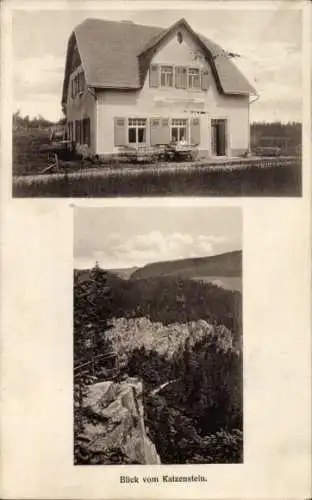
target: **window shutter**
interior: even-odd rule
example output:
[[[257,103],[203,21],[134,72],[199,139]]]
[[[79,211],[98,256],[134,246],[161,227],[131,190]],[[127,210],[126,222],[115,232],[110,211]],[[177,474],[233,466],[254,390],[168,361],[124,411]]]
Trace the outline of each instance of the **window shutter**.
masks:
[[[81,91],[84,91],[85,89],[85,76],[83,71],[81,74]]]
[[[175,68],[175,87],[177,88],[181,88],[181,67],[177,66]]]
[[[150,121],[150,135],[151,145],[154,145],[161,144],[161,137],[160,133],[161,129],[161,123],[160,119],[158,119],[152,118]]]
[[[151,145],[164,144],[168,144],[170,141],[170,134],[169,121],[168,119],[152,118],[150,121],[150,127]]]
[[[182,67],[181,70],[181,88],[186,89],[187,87],[187,69],[186,67]]]
[[[86,145],[90,146],[90,118],[84,118],[82,124],[82,140],[83,144],[88,144]]]
[[[198,145],[196,144],[200,144],[200,118],[198,117],[193,117],[191,121],[191,144]]]
[[[77,142],[78,144],[79,139],[78,135],[79,129],[78,123],[80,123],[76,120],[75,119],[74,126],[74,138],[75,142]]]
[[[79,123],[79,143],[82,144],[83,144],[83,140],[82,133],[83,132],[82,125],[82,120],[81,120],[77,123]]]
[[[166,144],[170,143],[170,133],[169,120],[168,118],[164,118],[162,119],[161,120],[161,134],[162,144]]]
[[[115,146],[120,146],[125,145],[125,118],[114,117],[114,142]]]
[[[149,75],[150,87],[159,87],[159,65],[156,64],[152,64],[150,67]]]
[[[203,69],[202,71],[201,80],[201,84],[202,90],[208,90],[209,86],[209,73],[208,69]]]
[[[87,142],[88,146],[91,146],[91,122],[89,117],[87,120]]]
[[[182,66],[176,66],[175,69],[175,84],[176,88],[181,88],[185,89],[187,86],[187,68]]]

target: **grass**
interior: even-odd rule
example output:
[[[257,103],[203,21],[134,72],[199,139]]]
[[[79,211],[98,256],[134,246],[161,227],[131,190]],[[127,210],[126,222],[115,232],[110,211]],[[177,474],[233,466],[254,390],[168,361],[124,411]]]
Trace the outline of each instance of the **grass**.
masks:
[[[92,171],[88,172],[83,171],[68,175],[58,174],[13,178],[13,196],[18,197],[105,197],[128,196],[301,196],[301,170],[297,160],[286,164],[262,168],[258,166],[246,166],[237,168],[221,167],[216,168],[201,166],[191,166],[187,168],[159,169],[146,169],[142,168]]]
[[[279,159],[268,160],[264,159],[256,161],[243,159],[232,165],[219,163],[214,166],[202,162],[190,164],[164,164],[121,166],[112,164],[104,166],[82,168],[82,162],[66,162],[68,172],[40,175],[41,171],[53,161],[49,160],[48,153],[40,151],[41,146],[49,143],[48,133],[38,130],[33,131],[16,131],[13,135],[13,196],[18,197],[97,197],[140,196],[301,196],[301,167],[299,158]]]
[[[22,130],[14,131],[13,136],[13,154],[12,158],[13,166],[13,175],[20,175],[37,174],[47,166],[49,162],[49,157],[47,152],[40,151],[41,146],[50,144],[48,131],[35,130]]]

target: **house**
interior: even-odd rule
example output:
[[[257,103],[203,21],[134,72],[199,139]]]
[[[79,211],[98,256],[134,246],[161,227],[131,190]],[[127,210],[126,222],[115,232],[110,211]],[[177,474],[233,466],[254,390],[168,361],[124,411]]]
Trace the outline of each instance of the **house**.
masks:
[[[195,32],[184,18],[167,29],[135,24],[130,21],[117,22],[98,19],[87,19],[74,29],[68,41],[62,96],[62,106],[66,117],[69,136],[85,154],[107,157],[119,152],[121,147],[165,144],[171,141],[186,141],[197,146],[199,157],[238,156],[249,150],[249,109],[251,96],[257,93],[231,60],[233,56],[205,37]]]

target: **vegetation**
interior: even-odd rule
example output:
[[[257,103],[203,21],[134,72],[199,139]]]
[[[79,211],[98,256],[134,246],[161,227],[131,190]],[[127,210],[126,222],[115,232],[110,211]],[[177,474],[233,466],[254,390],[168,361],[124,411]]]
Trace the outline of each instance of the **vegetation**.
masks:
[[[211,324],[222,324],[229,328],[237,340],[240,336],[242,328],[241,319],[241,294],[237,291],[226,290],[209,283],[181,278],[177,276],[154,277],[125,281],[112,274],[105,272],[107,286],[111,287],[109,310],[106,311],[111,323],[114,318],[136,318],[145,317],[154,323],[162,322],[163,326],[176,323],[181,324],[199,320],[204,320]],[[83,296],[90,285],[89,275],[81,281],[80,278],[84,271],[75,271],[75,293]],[[80,304],[80,298],[74,298],[77,305],[75,312],[75,323],[83,313],[81,321],[90,323],[90,317],[88,311],[88,304]],[[117,327],[122,329],[122,321]]]
[[[278,159],[268,161],[262,160],[245,162],[232,167],[221,166],[217,167],[201,165],[180,165],[174,168],[162,167],[155,165],[151,167],[109,168],[99,168],[88,171],[73,167],[77,171],[71,174],[62,174],[38,175],[13,178],[13,195],[17,197],[90,197],[141,196],[267,196],[301,196],[301,168],[299,159],[290,159],[286,160]]]
[[[297,145],[300,145],[301,141],[301,136],[302,130],[301,123],[296,122],[292,122],[284,123],[276,121],[277,122],[257,122],[251,123],[250,130],[251,128],[251,137],[261,136],[277,138],[280,137],[286,137],[292,139],[292,142]]]
[[[111,288],[107,286],[107,278],[106,273],[101,270],[97,264],[91,271],[89,277],[88,281],[84,286],[80,286],[75,282],[74,287],[74,362],[75,366],[80,363],[89,361],[94,353],[105,351],[108,347],[107,341],[104,333],[108,327],[108,320],[110,313]]]
[[[156,276],[177,275],[185,277],[183,278],[220,276],[231,277],[241,277],[242,273],[242,252],[238,250],[207,257],[180,259],[175,261],[159,262],[148,264],[136,270],[131,276],[131,280],[141,278],[146,278]]]
[[[162,463],[237,463],[243,460],[242,373],[242,353],[241,296],[239,292],[226,291],[210,284],[172,277],[124,280],[96,266],[91,272],[74,272],[74,342],[75,366],[87,364],[90,368],[82,381],[78,379],[75,388],[75,463],[127,463],[127,458],[119,456],[118,450],[107,450],[107,454],[91,455],[79,440],[83,417],[80,412],[80,400],[87,384],[94,380],[102,380],[107,367],[105,359],[95,364],[90,362],[95,353],[90,352],[90,344],[97,353],[116,352],[119,360],[118,378],[127,375],[140,377],[144,383],[144,397],[145,423],[150,437],[155,444]]]
[[[207,165],[179,165],[170,168],[157,164],[150,166],[134,165],[130,167],[126,165],[121,168],[112,163],[91,168],[89,163],[78,161],[66,162],[66,173],[58,173],[47,175],[38,175],[52,162],[47,152],[42,152],[41,147],[49,143],[49,128],[54,124],[40,116],[31,119],[27,116],[23,117],[17,111],[13,116],[13,195],[17,197],[81,197],[90,196],[94,197],[129,196],[170,196],[174,195],[223,196],[301,196],[301,173],[300,158],[290,159],[261,160],[255,163],[245,158],[237,161],[230,166],[211,167]],[[266,144],[269,137],[269,145],[275,145],[274,141],[287,145],[288,153],[297,154],[301,141],[301,123],[282,124],[277,123],[251,123],[251,144],[255,145],[262,143]],[[58,121],[59,126],[64,122],[64,118]]]
[[[301,123],[295,122],[290,122],[285,124],[280,122],[275,122],[271,123],[251,123],[251,147],[255,148],[259,146],[273,146],[281,148],[281,153],[285,155],[295,156],[301,154],[302,132],[302,128]]]
[[[13,129],[23,130],[36,129],[46,129],[54,125],[54,122],[46,119],[40,115],[36,117],[30,118],[29,115],[21,116],[20,109],[13,114]],[[64,119],[57,123],[64,123]]]
[[[13,137],[13,175],[25,175],[37,173],[41,171],[49,165],[49,157],[48,153],[41,150],[42,146],[50,144],[49,135],[49,130],[43,130],[36,128],[38,129],[26,130],[22,129],[14,132]]]

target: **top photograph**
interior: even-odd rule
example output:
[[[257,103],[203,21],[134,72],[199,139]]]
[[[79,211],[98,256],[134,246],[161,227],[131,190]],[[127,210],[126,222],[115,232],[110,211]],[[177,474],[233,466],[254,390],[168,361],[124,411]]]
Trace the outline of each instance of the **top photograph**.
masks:
[[[302,117],[303,103],[302,80],[302,9],[288,9],[116,10],[68,10],[12,10],[12,28],[13,108],[12,195],[16,197],[187,197],[300,197],[302,193]]]

